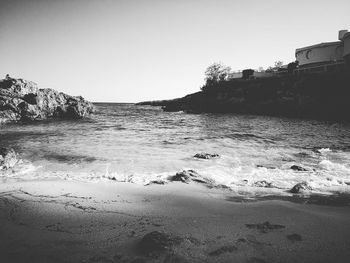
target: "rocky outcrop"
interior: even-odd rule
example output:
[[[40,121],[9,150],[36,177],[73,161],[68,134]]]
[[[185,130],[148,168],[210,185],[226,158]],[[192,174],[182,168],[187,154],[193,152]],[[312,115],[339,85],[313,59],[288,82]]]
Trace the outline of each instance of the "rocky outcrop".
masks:
[[[304,74],[296,75],[287,75],[261,79],[247,80],[239,79],[228,81],[222,81],[200,92],[190,94],[184,97],[172,100],[151,102],[144,102],[143,105],[150,105],[163,106],[163,110],[168,111],[183,111],[189,113],[236,113],[266,115],[307,118],[330,120],[350,121],[350,108],[349,104],[350,96],[350,74],[349,69],[344,69],[336,72]]]
[[[0,124],[5,123],[21,121],[25,122],[30,121],[59,118],[64,119],[78,119],[87,116],[93,112],[94,108],[93,104],[85,100],[81,96],[76,97],[51,89],[39,89],[36,83],[19,79],[8,78],[0,81]]]

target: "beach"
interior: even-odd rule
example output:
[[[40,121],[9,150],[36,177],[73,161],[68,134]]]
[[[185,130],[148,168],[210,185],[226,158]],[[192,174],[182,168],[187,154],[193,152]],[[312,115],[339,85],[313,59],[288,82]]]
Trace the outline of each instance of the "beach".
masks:
[[[252,202],[229,202],[230,191],[211,189],[195,183],[186,184],[177,182],[166,185],[158,185],[142,186],[130,183],[110,182],[87,183],[70,180],[45,180],[47,181],[8,182],[0,186],[0,204],[1,208],[0,223],[1,242],[0,249],[2,262],[345,262],[350,255],[350,226],[348,222],[350,211],[348,206],[332,206],[275,200]],[[155,231],[167,236],[163,243],[145,248],[143,240],[146,235]],[[152,246],[152,239],[148,240]]]

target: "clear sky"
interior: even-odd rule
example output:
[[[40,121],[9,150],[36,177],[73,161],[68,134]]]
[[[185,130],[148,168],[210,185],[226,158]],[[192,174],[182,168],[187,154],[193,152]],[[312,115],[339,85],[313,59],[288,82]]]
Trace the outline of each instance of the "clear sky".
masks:
[[[338,29],[350,29],[349,0],[220,0],[51,0],[0,0],[0,78],[8,73],[12,76],[35,81],[42,87],[50,87],[74,95],[81,95],[92,101],[119,102],[136,102],[144,100],[167,99],[183,96],[189,93],[198,91],[203,82],[205,68],[212,63],[218,61],[230,66],[235,70],[270,66],[278,59],[286,63],[294,61],[294,52],[296,48],[308,45],[337,40]]]

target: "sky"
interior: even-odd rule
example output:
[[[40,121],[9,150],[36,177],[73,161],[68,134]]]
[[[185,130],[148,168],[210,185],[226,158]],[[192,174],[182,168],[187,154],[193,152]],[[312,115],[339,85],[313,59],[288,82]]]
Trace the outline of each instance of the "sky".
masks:
[[[220,62],[236,70],[271,66],[279,59],[286,64],[295,60],[295,49],[309,45],[337,40],[339,29],[350,29],[350,0],[248,0],[73,0],[0,0],[0,79],[8,73],[13,77],[21,78],[37,82],[41,88],[53,88],[71,95],[80,95],[89,100],[96,102],[134,102],[181,97],[199,90],[204,81],[204,71],[211,63]]]

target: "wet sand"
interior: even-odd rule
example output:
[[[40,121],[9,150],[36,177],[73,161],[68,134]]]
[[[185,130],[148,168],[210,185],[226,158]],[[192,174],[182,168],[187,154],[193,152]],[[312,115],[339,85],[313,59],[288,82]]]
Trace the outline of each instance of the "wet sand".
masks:
[[[71,181],[35,181],[25,182],[1,183],[0,188],[0,248],[1,262],[249,262],[347,262],[350,257],[350,205],[336,206],[295,203],[284,200],[267,200],[255,202],[233,202],[228,191],[209,189],[197,184],[172,183],[167,185],[157,185],[143,186],[127,183],[108,182],[86,183]],[[144,238],[148,234],[154,231],[161,241]]]

